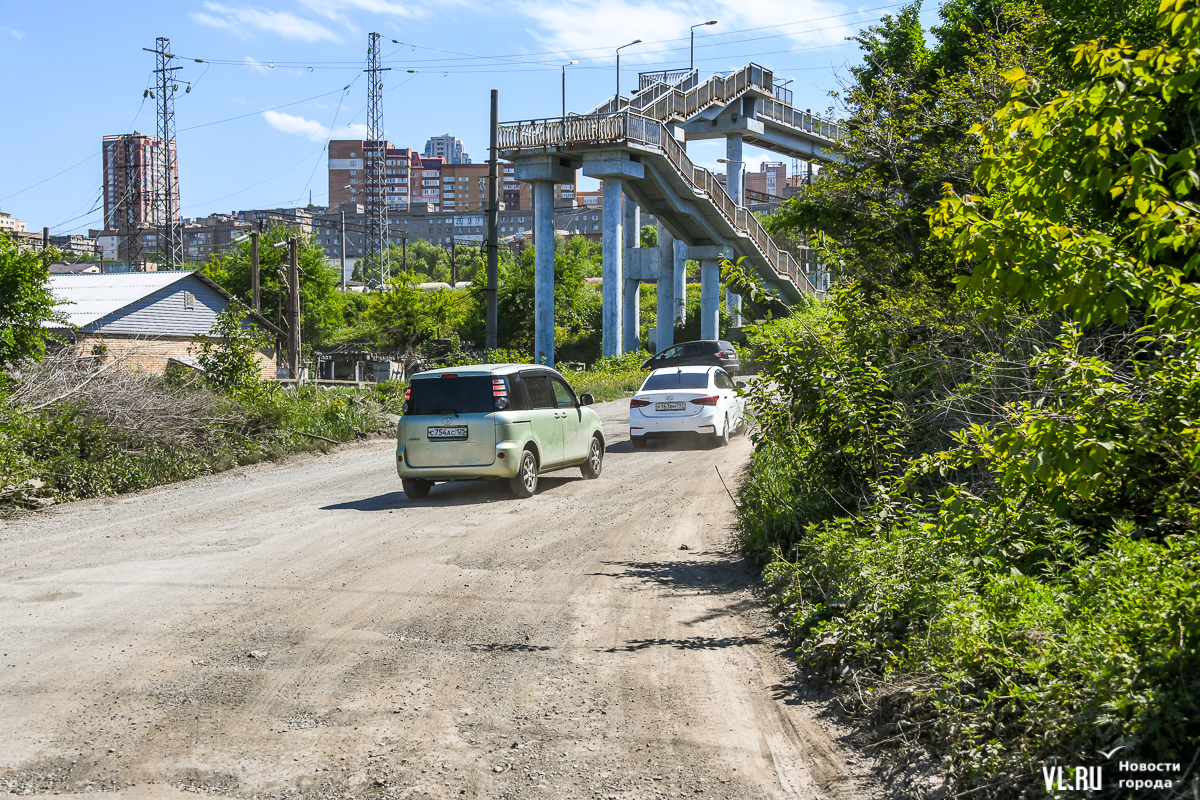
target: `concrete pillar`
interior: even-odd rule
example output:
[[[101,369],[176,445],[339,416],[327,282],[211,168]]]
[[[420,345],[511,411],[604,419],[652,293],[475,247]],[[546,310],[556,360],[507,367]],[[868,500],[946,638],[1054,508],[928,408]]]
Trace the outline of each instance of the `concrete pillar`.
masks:
[[[676,321],[681,324],[685,319],[687,295],[686,286],[686,260],[687,244],[679,240],[674,241],[673,277],[675,288],[674,297]]]
[[[726,186],[728,194],[738,206],[744,206],[742,183],[745,165],[743,161],[743,140],[741,135],[731,134],[726,137],[726,157],[729,163],[726,164],[727,175]]]
[[[711,258],[701,259],[701,339],[717,339],[719,328],[719,288],[720,276],[719,261]]]
[[[733,328],[742,326],[741,307],[742,296],[726,288],[726,306],[730,319],[730,324]]]
[[[554,287],[554,183],[547,181],[538,181],[533,183],[535,266],[535,340],[534,353],[535,363],[554,366],[554,326],[555,322]]]
[[[602,326],[602,355],[606,357],[622,354],[623,308],[622,298],[624,286],[623,264],[624,224],[622,204],[623,194],[623,179],[616,177],[605,177],[602,186],[602,194],[604,225],[602,253]]]
[[[658,225],[658,245],[663,255],[657,280],[656,328],[657,334],[656,351],[660,351],[673,345],[673,330],[676,320],[675,306],[676,284],[674,272],[674,264],[675,238],[660,221]]]
[[[640,348],[640,281],[625,279],[623,289],[622,317],[623,325],[623,352],[637,352]],[[634,200],[626,195],[623,199],[623,229],[624,248],[628,250],[640,247],[640,209]]]

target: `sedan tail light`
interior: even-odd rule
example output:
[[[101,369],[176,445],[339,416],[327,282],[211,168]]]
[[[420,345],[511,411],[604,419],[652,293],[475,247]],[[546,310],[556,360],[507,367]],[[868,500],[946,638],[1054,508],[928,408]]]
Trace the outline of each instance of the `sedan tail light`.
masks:
[[[693,404],[705,406],[714,406],[718,403],[719,396],[710,396],[690,400],[689,402]]]
[[[645,400],[637,399],[630,399],[630,408],[637,408],[649,406],[650,402]]]

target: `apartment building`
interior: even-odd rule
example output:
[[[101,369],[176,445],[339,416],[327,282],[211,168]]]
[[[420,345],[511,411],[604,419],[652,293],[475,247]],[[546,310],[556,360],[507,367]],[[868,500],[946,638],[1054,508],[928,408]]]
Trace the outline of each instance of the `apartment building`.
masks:
[[[106,227],[116,228],[124,224],[132,211],[132,222],[139,227],[152,227],[161,224],[154,202],[155,189],[166,165],[168,150],[172,167],[173,207],[178,220],[179,198],[176,144],[173,140],[165,148],[159,137],[136,133],[102,137],[102,154],[104,217]]]
[[[768,196],[774,198],[782,198],[787,181],[787,170],[784,162],[762,162],[759,171],[745,173],[745,188],[750,192]]]
[[[26,232],[26,223],[23,222],[6,212],[0,212],[0,233],[4,233],[13,234]]]
[[[461,140],[449,134],[441,136],[432,137],[427,140],[422,156],[430,158],[441,156],[448,165],[472,164],[470,157],[464,151],[464,146]]]
[[[101,252],[96,237],[73,234],[69,235],[50,235],[49,240],[50,245],[65,254],[87,257],[99,256]]]

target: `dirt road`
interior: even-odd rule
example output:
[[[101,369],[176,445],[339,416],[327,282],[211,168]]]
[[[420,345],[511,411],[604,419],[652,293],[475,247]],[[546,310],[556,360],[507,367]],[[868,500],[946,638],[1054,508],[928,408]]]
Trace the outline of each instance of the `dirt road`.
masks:
[[[391,441],[358,444],[327,455],[250,468],[130,497],[76,503],[0,526],[0,792],[70,793],[107,790],[128,798],[184,797],[183,791],[238,797],[438,798],[869,797],[810,708],[785,690],[784,663],[747,588],[753,580],[729,545],[733,507],[713,468],[734,477],[751,452],[744,437],[719,450],[660,447],[634,453],[626,439],[626,403],[599,406],[610,439],[602,479],[584,482],[576,469],[546,477],[534,499],[513,501],[505,484],[439,484],[426,501],[408,502],[392,469]]]

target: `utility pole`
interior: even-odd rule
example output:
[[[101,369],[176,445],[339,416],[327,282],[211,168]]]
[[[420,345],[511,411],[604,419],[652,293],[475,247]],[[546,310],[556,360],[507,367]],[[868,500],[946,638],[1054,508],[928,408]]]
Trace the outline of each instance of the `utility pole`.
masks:
[[[456,288],[457,279],[456,256],[456,239],[452,235],[451,240],[451,289]]]
[[[408,272],[407,263],[407,235],[402,237],[402,270],[406,273]]]
[[[251,276],[253,307],[256,313],[261,313],[260,282],[260,264],[259,233],[253,230],[250,235],[251,239]]]
[[[157,224],[159,261],[165,259],[170,269],[183,267],[182,234],[177,201],[178,181],[175,146],[175,119],[173,99],[178,85],[173,73],[183,68],[172,65],[174,57],[170,52],[170,38],[157,37],[155,50],[142,49],[156,54],[157,98],[157,140],[161,151],[156,163],[152,196],[154,220]]]
[[[488,180],[488,198],[486,320],[485,348],[494,351],[498,346],[497,315],[498,263],[498,90],[492,89],[490,97],[491,102],[490,119],[490,142]]]
[[[288,241],[289,265],[288,273],[289,291],[288,314],[288,350],[289,368],[292,378],[299,380],[301,363],[300,296],[298,257],[298,241],[296,237],[290,237]]]
[[[369,260],[373,257],[378,260],[381,285],[386,288],[390,278],[390,265],[388,261],[388,219],[385,176],[386,152],[382,104],[383,81],[382,72],[390,69],[381,66],[380,34],[370,32],[367,63],[368,83],[368,140],[364,146],[364,166],[366,174],[366,193],[367,241],[363,255]]]

